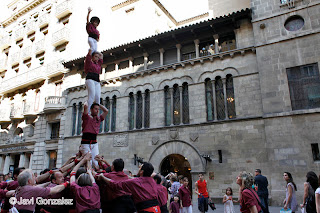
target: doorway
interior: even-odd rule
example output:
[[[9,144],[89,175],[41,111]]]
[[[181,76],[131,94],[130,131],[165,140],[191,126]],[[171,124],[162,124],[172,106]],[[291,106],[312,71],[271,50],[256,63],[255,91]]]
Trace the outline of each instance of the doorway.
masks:
[[[188,163],[188,159],[183,156],[179,154],[171,154],[166,157],[163,160],[160,165],[162,165],[160,167],[161,175],[165,176],[171,172],[176,173],[177,173],[177,177],[181,175],[188,178],[189,182],[189,189],[192,196],[192,184],[193,182],[191,178],[191,167],[189,161]]]

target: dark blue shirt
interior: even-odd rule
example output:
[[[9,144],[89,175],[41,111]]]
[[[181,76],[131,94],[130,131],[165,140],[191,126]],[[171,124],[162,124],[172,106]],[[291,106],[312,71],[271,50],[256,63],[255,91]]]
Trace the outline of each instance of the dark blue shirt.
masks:
[[[260,196],[263,197],[267,197],[268,195],[268,181],[266,177],[261,175],[257,175],[256,177],[255,175],[255,184],[259,185],[258,186],[258,191],[257,193],[260,198]]]

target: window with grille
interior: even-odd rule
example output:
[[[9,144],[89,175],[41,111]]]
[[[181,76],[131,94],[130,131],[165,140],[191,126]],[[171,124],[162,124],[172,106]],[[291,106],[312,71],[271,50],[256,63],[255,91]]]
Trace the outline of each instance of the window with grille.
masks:
[[[109,111],[105,119],[104,126],[104,131],[106,132],[110,131],[109,130],[110,123],[109,125],[110,119],[110,101],[108,96],[105,100],[105,106]]]
[[[183,124],[188,124],[189,122],[189,105],[188,88],[188,83],[183,83],[182,88],[182,120]]]
[[[144,126],[145,128],[149,128],[150,126],[150,94],[149,90],[146,90],[145,93],[145,104],[144,119]]]
[[[165,126],[170,126],[171,124],[171,96],[170,91],[168,86],[167,85],[164,89],[165,101]]]
[[[320,159],[319,148],[318,143],[313,143],[315,144],[311,144],[312,152],[313,156],[313,160],[316,161],[320,161]]]
[[[212,83],[210,79],[206,79],[205,82],[205,91],[206,103],[207,117],[207,121],[213,121],[214,119],[214,111],[213,94],[213,88]]]
[[[78,109],[78,118],[77,129],[77,133],[75,134],[79,135],[81,134],[82,126],[82,117],[83,107],[82,102],[79,102]]]
[[[181,114],[180,107],[180,92],[179,87],[176,83],[173,87],[173,124],[176,125],[180,124],[180,118]]]
[[[60,122],[55,122],[57,123],[51,123],[51,134],[50,139],[57,139],[59,138]]]
[[[215,88],[216,100],[217,114],[217,118],[218,120],[222,120],[225,119],[225,109],[224,98],[223,83],[221,77],[217,77],[215,83]]]
[[[136,109],[136,127],[137,129],[141,129],[142,127],[142,110],[143,112],[142,106],[143,100],[141,91],[140,90],[137,94]]]
[[[133,93],[130,93],[129,96],[129,114],[128,118],[129,126],[129,130],[135,129],[134,128],[134,103],[135,105],[134,101],[134,97]]]
[[[77,107],[75,102],[72,107],[72,135],[75,135],[76,130],[76,126],[77,112]]]
[[[317,108],[320,107],[320,82],[318,64],[318,63],[301,66],[289,68],[287,70],[287,74],[290,94],[292,110],[307,109]]]
[[[111,131],[115,131],[116,127],[116,111],[117,97],[115,96],[113,96],[112,101],[112,110],[111,125]]]
[[[228,118],[231,119],[236,117],[235,105],[234,90],[233,83],[233,79],[232,75],[227,75],[226,82],[226,90],[227,106]]]

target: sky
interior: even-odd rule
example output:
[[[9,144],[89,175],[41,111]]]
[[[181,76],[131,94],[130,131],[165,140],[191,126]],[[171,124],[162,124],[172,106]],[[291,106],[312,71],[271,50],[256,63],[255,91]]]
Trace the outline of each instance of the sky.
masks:
[[[208,0],[159,0],[165,7],[173,16],[177,21],[179,21],[204,13],[208,11]],[[13,0],[0,0],[0,22],[4,21],[8,16],[8,13],[6,8],[7,4],[11,2]],[[126,0],[109,0],[111,4],[109,5],[116,5]]]

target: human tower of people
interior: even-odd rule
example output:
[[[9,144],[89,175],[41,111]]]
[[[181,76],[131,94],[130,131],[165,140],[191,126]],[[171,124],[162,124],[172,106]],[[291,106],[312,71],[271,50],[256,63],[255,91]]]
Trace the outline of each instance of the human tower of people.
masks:
[[[103,156],[99,154],[97,140],[100,124],[108,114],[108,109],[99,103],[101,90],[99,76],[103,59],[103,55],[97,51],[97,43],[100,37],[97,27],[100,22],[99,17],[93,17],[89,20],[91,8],[88,8],[87,22],[86,29],[89,36],[88,41],[90,48],[85,60],[86,84],[88,92],[88,99],[84,106],[84,111],[82,115],[82,138],[78,153],[68,159],[60,168],[49,170],[44,170],[37,178],[31,169],[17,168],[13,171],[13,181],[1,181],[0,186],[1,213],[11,212],[30,213],[36,212],[49,213],[98,213],[102,212],[109,213],[149,213],[154,212],[188,213],[192,213],[192,201],[188,178],[171,173],[165,177],[155,173],[151,163],[143,162],[137,174],[133,176],[130,172],[124,169],[124,161],[120,158],[113,160],[111,167]],[[268,180],[261,174],[261,170],[257,169],[255,179],[251,173],[241,172],[236,181],[239,186],[238,200],[233,200],[231,187],[227,188],[223,200],[225,213],[234,213],[233,202],[239,202],[241,207],[239,211],[247,213],[269,212],[268,207]],[[304,187],[303,207],[307,213],[320,212],[320,190],[317,175],[313,172],[309,172]],[[195,192],[198,196],[198,208],[200,212],[208,212],[208,204],[214,209],[203,174],[199,174],[199,179],[195,184]],[[298,206],[295,195],[297,188],[290,173],[285,171],[284,176],[286,183],[286,197],[284,201],[284,209],[290,209],[295,212]],[[101,109],[103,114],[98,115]],[[170,202],[168,199],[170,193]]]

